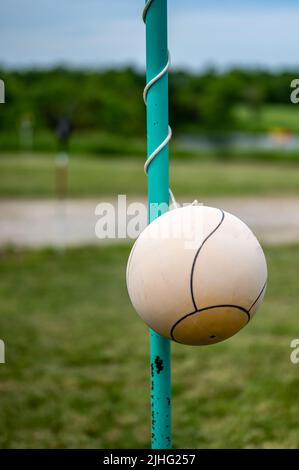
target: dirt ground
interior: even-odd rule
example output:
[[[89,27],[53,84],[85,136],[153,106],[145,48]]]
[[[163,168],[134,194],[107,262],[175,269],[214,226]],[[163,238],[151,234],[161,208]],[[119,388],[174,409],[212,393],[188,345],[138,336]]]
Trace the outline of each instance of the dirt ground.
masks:
[[[12,245],[32,247],[54,246],[55,247],[72,245],[106,243],[112,240],[97,239],[95,232],[95,225],[100,216],[95,215],[95,207],[101,202],[108,202],[116,206],[117,199],[106,198],[108,200],[98,200],[92,199],[59,201],[51,200],[0,200],[0,245]],[[250,226],[261,242],[271,244],[299,243],[299,197],[279,197],[247,198],[209,198],[204,201],[205,205],[221,208],[239,217]],[[146,202],[140,199],[128,200],[127,204],[134,202]]]

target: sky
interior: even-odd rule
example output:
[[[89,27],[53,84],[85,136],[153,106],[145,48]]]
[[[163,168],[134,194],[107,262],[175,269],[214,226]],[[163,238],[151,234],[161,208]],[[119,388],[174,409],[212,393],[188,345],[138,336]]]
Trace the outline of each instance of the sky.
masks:
[[[0,64],[10,67],[46,67],[61,64],[77,67],[120,67],[127,64],[143,69],[145,58],[145,33],[141,13],[144,4],[142,0],[1,0],[0,13]],[[296,41],[299,21],[299,0],[168,0],[169,22],[169,46],[171,53],[173,67],[197,70],[212,66],[223,68],[234,66],[260,66],[275,69],[286,67],[298,68],[299,58]]]

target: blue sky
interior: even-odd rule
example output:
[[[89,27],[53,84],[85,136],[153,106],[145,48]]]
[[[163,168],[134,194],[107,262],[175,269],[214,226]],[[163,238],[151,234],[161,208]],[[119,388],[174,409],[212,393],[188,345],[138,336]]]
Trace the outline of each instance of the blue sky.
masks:
[[[0,13],[0,63],[10,66],[47,66],[64,63],[74,66],[121,66],[128,63],[142,68],[144,64],[144,26],[141,20],[143,0],[1,0]],[[212,65],[223,67],[235,65],[248,66],[264,66],[274,68],[286,66],[298,68],[299,56],[297,51],[299,15],[299,0],[205,0],[168,0],[169,10],[169,46],[171,50],[173,66],[197,69]]]

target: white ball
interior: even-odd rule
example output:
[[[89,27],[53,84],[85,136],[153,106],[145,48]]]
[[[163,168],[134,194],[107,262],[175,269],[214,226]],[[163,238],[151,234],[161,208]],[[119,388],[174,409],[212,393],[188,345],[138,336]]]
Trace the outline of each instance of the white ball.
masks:
[[[220,342],[232,336],[245,326],[255,313],[264,296],[267,278],[267,266],[262,248],[250,229],[238,218],[217,208],[192,205],[170,211],[153,221],[141,234],[134,244],[127,264],[127,285],[130,298],[134,307],[142,319],[159,334],[178,342],[190,345],[205,345]]]

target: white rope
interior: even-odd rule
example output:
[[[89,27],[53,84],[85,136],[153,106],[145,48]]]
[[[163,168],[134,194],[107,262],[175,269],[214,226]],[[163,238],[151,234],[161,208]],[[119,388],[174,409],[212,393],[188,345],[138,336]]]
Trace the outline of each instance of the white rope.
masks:
[[[147,95],[150,88],[165,75],[168,71],[170,67],[171,63],[171,58],[169,50],[168,53],[168,61],[166,65],[161,72],[148,82],[145,88],[144,87],[143,98],[145,105],[147,105]]]
[[[169,142],[171,139],[172,135],[172,131],[169,125],[168,127],[169,131],[168,135],[165,139],[155,150],[147,159],[144,165],[144,169],[146,176],[148,173],[148,168],[153,160],[160,152]]]
[[[143,18],[144,24],[146,21],[146,16],[149,9],[153,1],[154,0],[148,0],[145,5],[142,16]]]
[[[170,52],[168,50],[168,59],[167,63],[163,69],[152,79],[148,82],[145,88],[143,93],[143,97],[145,105],[147,105],[147,96],[150,88],[166,74],[170,68],[171,60]],[[163,149],[163,148],[167,146],[170,141],[172,137],[172,130],[170,126],[168,126],[168,134],[164,141],[157,147],[147,159],[144,165],[144,169],[146,176],[148,173],[148,169],[151,163],[154,159]],[[148,0],[145,5],[142,16],[145,24],[146,22],[146,17],[149,9],[153,1],[154,0]],[[176,202],[175,198],[170,188],[169,189],[169,194],[172,202],[175,208],[179,207]]]
[[[178,205],[175,198],[173,193],[171,189],[169,187],[169,194],[173,205],[176,210],[178,207]]]

